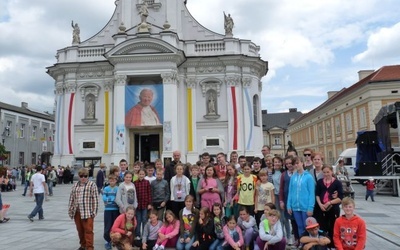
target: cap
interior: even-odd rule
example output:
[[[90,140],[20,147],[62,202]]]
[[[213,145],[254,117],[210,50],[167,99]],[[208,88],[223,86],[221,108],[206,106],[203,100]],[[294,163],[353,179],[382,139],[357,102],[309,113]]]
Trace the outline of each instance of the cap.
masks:
[[[369,180],[372,181],[375,179],[373,177],[369,177]]]
[[[306,220],[306,229],[311,229],[316,227],[319,226],[319,225],[315,218],[313,217],[308,217]]]

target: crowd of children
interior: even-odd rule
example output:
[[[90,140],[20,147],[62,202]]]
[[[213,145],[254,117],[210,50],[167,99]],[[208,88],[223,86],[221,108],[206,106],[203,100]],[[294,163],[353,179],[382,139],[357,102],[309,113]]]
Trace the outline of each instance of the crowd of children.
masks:
[[[256,157],[250,164],[233,152],[231,163],[227,162],[223,153],[217,154],[217,163],[211,163],[209,153],[204,153],[201,161],[194,165],[182,164],[177,157],[170,165],[164,167],[160,160],[143,166],[139,161],[134,164],[132,173],[124,167],[111,169],[102,192],[105,207],[104,218],[104,230],[105,248],[110,250],[113,244],[120,249],[131,249],[133,244],[142,249],[162,250],[171,247],[181,250],[226,250],[230,249],[239,250],[257,249],[282,250],[288,245],[305,249],[361,249],[365,244],[365,222],[354,214],[354,201],[350,198],[343,198],[343,192],[340,181],[336,180],[331,167],[323,164],[323,156],[319,153],[314,153],[307,149],[304,153],[306,158],[289,155],[283,159],[277,156],[273,157],[267,156],[263,159]],[[306,166],[308,153],[316,166]],[[344,215],[340,217],[339,204],[342,204]],[[349,232],[343,229],[351,226],[353,230]],[[123,159],[122,164],[128,164]]]

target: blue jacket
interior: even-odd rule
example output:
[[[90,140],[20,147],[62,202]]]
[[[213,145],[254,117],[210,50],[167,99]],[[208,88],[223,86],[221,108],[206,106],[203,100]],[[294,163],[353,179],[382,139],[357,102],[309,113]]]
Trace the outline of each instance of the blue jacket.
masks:
[[[315,184],[312,176],[309,172],[305,171],[301,174],[295,172],[290,179],[288,200],[287,203],[287,210],[291,209],[292,211],[313,212],[315,203]]]

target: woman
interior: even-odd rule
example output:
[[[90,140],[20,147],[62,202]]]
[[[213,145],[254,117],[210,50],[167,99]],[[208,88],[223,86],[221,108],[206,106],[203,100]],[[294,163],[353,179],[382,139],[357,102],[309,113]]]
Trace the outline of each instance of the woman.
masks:
[[[316,199],[317,205],[315,209],[316,213],[315,217],[320,224],[322,230],[328,233],[330,239],[333,239],[333,232],[335,220],[340,216],[340,208],[339,206],[343,197],[343,190],[341,181],[340,181],[333,177],[333,170],[332,166],[324,165],[322,168],[323,175],[323,179],[318,180],[316,188]],[[328,247],[334,247],[332,240]]]
[[[287,205],[287,210],[289,215],[293,215],[296,221],[298,228],[299,235],[302,235],[305,230],[305,220],[309,217],[313,215],[314,206],[315,202],[315,186],[313,178],[309,172],[305,171],[303,167],[304,161],[302,157],[296,157],[295,160],[295,169],[298,171],[294,173],[290,179],[289,190]]]

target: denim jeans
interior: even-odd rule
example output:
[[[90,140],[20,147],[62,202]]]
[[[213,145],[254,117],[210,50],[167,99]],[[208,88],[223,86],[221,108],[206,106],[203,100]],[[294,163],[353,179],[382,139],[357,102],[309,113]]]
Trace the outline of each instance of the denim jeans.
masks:
[[[293,215],[295,220],[298,227],[298,232],[300,236],[304,233],[305,229],[305,222],[308,217],[307,214],[307,212],[301,211],[293,211]]]
[[[50,196],[53,195],[53,181],[50,180],[47,182],[48,186],[49,194]]]
[[[30,186],[30,182],[29,181],[25,181],[24,193],[23,194],[25,197],[28,187]]]
[[[222,246],[222,243],[225,241],[222,239],[215,239],[214,241],[209,248],[211,250],[218,250],[216,249],[220,246]]]
[[[44,193],[35,193],[34,196],[35,194],[36,205],[32,212],[30,213],[29,217],[33,218],[34,216],[35,218],[36,214],[39,214],[39,219],[40,219],[44,218],[43,213],[43,209],[42,207],[44,199]]]
[[[136,213],[137,225],[135,230],[135,234],[136,238],[137,236],[141,238],[141,231],[145,224],[146,224],[147,220],[147,209],[136,209]]]
[[[186,233],[184,233],[183,237],[179,237],[176,247],[177,250],[190,250],[191,247],[194,242],[194,234],[192,237],[189,243],[184,243],[186,242],[182,243],[180,242],[182,238],[185,239],[190,235]]]

